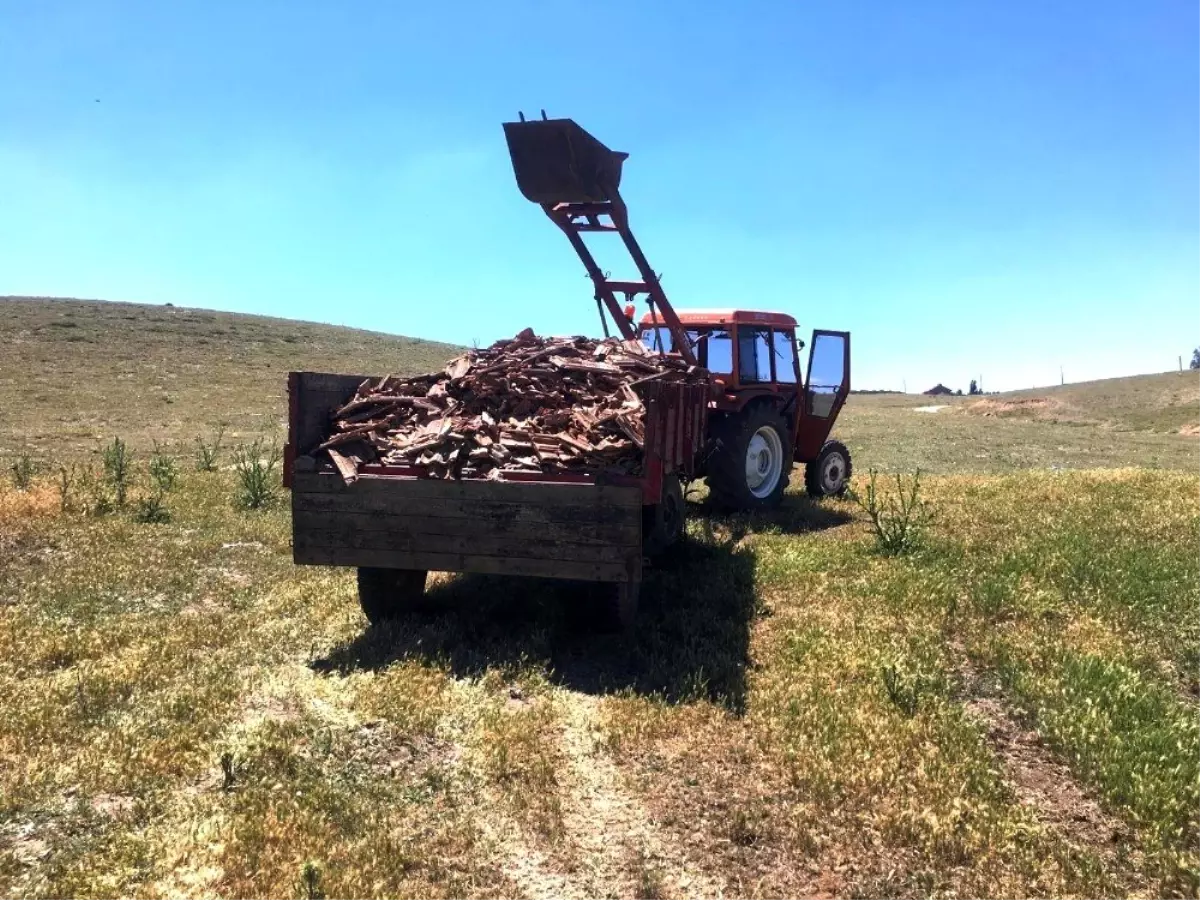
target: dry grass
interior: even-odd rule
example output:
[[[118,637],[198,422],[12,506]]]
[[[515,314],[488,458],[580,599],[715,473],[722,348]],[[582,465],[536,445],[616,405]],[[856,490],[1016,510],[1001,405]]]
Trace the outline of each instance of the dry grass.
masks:
[[[39,458],[74,458],[91,452],[114,435],[122,435],[136,452],[149,452],[155,440],[187,453],[198,435],[209,439],[224,422],[228,427],[227,440],[262,434],[277,437],[286,423],[286,373],[291,370],[417,373],[442,364],[455,348],[423,340],[311,323],[175,307],[103,302],[0,297],[0,406],[6,419],[0,433],[0,458],[26,450]]]
[[[1195,443],[1108,428],[913,412],[890,397],[854,399],[845,429],[864,463],[963,471],[921,479],[935,520],[920,548],[891,558],[876,554],[866,517],[849,502],[810,503],[796,493],[772,516],[709,516],[700,496],[686,542],[648,576],[639,628],[630,638],[595,635],[587,586],[475,577],[438,577],[425,608],[384,629],[368,629],[356,607],[350,572],[292,566],[287,505],[240,512],[232,471],[198,472],[181,463],[167,523],[139,525],[130,510],[99,516],[61,507],[50,471],[25,492],[0,486],[0,895],[11,896],[626,896],[1195,895],[1199,882],[1200,693],[1200,478],[1193,472],[1128,468],[971,474],[1032,461],[1031,439],[1003,465],[977,465],[967,433],[1076,435],[1106,459],[1135,462],[1149,442],[1189,469]],[[183,434],[220,415],[214,398],[180,410]],[[149,485],[146,451],[133,430],[134,497]],[[135,413],[100,407],[98,415],[130,423]],[[31,374],[12,393],[36,391]]]
[[[1200,471],[1200,375],[1185,371],[986,396],[929,398],[912,395],[852,395],[838,423],[839,436],[850,446],[858,472],[874,467],[886,472],[910,472],[919,467],[924,472],[947,474],[965,472],[1002,473],[1034,468],[1090,469],[1129,466]],[[945,408],[933,413],[916,411],[934,401]]]

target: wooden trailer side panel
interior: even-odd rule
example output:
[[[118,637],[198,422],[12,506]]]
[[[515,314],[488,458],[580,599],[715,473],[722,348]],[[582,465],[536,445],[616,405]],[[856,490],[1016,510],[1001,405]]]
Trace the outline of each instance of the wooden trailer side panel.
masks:
[[[553,483],[512,483],[468,480],[450,481],[365,475],[349,486],[331,471],[295,472],[292,478],[293,555],[296,563],[524,575],[617,582],[640,580],[642,560],[641,492],[638,487]]]

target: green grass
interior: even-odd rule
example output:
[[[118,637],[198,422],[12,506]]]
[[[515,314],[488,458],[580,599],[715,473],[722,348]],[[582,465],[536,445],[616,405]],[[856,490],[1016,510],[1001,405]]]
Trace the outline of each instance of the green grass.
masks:
[[[83,317],[90,305],[39,303],[11,306],[46,318],[21,354],[52,354],[93,397],[94,432],[76,436],[39,400],[9,450],[28,447],[39,468],[28,491],[0,485],[0,895],[11,896],[221,895],[228,896],[767,895],[1194,896],[1200,884],[1200,558],[1200,490],[1194,438],[1093,424],[912,411],[921,399],[856,395],[837,431],[852,444],[857,470],[923,471],[920,492],[934,515],[922,541],[893,556],[878,554],[867,515],[850,501],[809,502],[794,490],[770,516],[711,516],[697,492],[687,541],[647,575],[638,629],[630,636],[597,635],[588,586],[487,577],[434,575],[427,605],[385,628],[368,629],[355,600],[352,572],[292,566],[287,503],[243,511],[231,451],[259,433],[250,412],[278,415],[277,374],[262,368],[239,394],[236,364],[213,356],[173,407],[173,437],[127,401],[157,383],[158,370],[141,370],[109,394],[99,381],[114,378],[107,328],[170,327],[170,310],[113,307],[114,321]],[[52,459],[109,445],[121,436],[133,452],[128,507],[96,515],[83,500],[63,505]],[[1019,785],[1015,764],[1094,796],[1110,821],[1101,841]],[[428,368],[401,339],[379,337],[355,358],[299,357],[307,368]],[[150,469],[154,439],[175,441],[167,521],[140,523],[136,501],[158,488]],[[1017,759],[973,701],[983,682],[1030,736]],[[226,420],[238,431],[216,471],[195,471],[192,437]],[[5,366],[4,403],[57,388],[43,366]],[[281,375],[307,326],[273,322]],[[162,339],[186,357],[180,336],[151,330],[143,352]],[[359,336],[329,332],[328,345],[348,354]],[[193,325],[240,361],[237,342]],[[884,501],[895,492],[891,477],[879,479]],[[58,334],[94,341],[56,344]],[[234,327],[214,313],[213,330]]]

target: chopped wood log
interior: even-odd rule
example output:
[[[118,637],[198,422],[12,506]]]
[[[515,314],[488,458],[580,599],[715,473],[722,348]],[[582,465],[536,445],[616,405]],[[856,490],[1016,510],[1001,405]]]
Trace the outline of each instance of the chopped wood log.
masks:
[[[357,480],[358,476],[357,465],[351,460],[336,450],[331,448],[327,452],[344,481],[347,485],[352,484]]]
[[[357,478],[358,464],[379,461],[409,467],[426,478],[501,477],[503,471],[540,472],[640,473],[645,435],[645,410],[634,386],[652,380],[697,384],[707,383],[708,373],[676,357],[651,351],[639,342],[611,338],[598,341],[582,337],[542,339],[527,328],[513,338],[455,357],[440,372],[411,377],[388,376],[364,380],[353,398],[332,414],[330,431],[319,449],[326,451],[343,478]]]

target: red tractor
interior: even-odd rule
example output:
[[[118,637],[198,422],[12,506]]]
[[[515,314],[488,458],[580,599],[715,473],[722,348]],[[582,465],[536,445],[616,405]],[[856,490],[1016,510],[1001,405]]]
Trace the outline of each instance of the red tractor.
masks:
[[[844,494],[851,472],[851,456],[843,443],[827,438],[850,390],[850,333],[814,330],[809,351],[807,378],[801,381],[795,318],[784,313],[737,309],[675,311],[630,229],[627,210],[618,190],[626,153],[611,150],[570,119],[549,119],[543,118],[503,124],[518,186],[525,197],[537,204],[566,235],[591,277],[605,335],[609,335],[609,318],[624,339],[641,339],[649,348],[676,354],[712,373],[712,389],[705,450],[699,463],[715,503],[731,509],[768,508],[780,503],[794,463],[804,463],[806,489],[812,497]],[[639,281],[611,280],[599,266],[582,237],[588,233],[611,233],[620,236],[639,273]],[[638,323],[634,299],[642,296],[648,308]],[[677,499],[664,496],[664,507]]]

